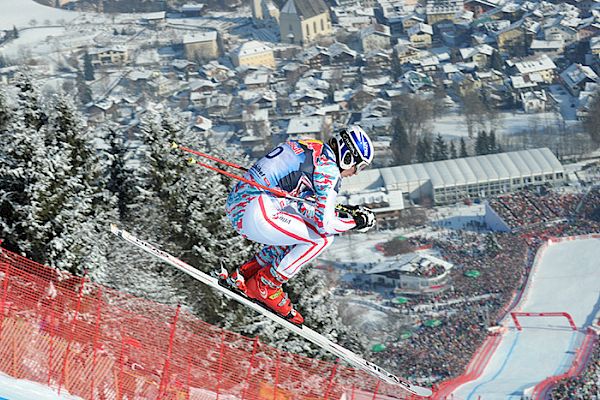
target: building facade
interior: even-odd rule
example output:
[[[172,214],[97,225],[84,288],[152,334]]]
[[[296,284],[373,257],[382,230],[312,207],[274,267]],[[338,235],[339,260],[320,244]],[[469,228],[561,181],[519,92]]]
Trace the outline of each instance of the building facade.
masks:
[[[428,0],[426,4],[426,8],[425,12],[427,20],[427,24],[432,25],[442,21],[449,21],[456,22],[460,16],[464,11],[464,4],[463,0]]]
[[[183,40],[183,44],[185,56],[188,60],[197,60],[199,59],[206,60],[217,59],[220,55],[220,50],[218,42],[218,35],[217,31],[208,31],[184,36]]]
[[[125,47],[117,46],[107,48],[93,49],[89,51],[93,66],[108,65],[121,65],[126,64],[129,60],[129,55],[127,50]]]
[[[263,42],[255,41],[248,41],[233,50],[230,56],[234,65],[237,66],[264,67],[275,68],[275,63],[274,54],[272,48]]]
[[[328,7],[323,0],[288,0],[285,4],[280,13],[279,20],[281,41],[284,43],[298,44],[303,46],[313,42],[320,37],[329,36],[332,34],[332,26],[331,19]]]

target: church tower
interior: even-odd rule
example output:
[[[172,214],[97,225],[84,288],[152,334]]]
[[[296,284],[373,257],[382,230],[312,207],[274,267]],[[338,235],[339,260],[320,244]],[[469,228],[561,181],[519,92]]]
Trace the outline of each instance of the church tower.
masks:
[[[252,15],[253,19],[257,20],[261,20],[264,19],[264,15],[263,11],[262,0],[251,0],[251,5]]]

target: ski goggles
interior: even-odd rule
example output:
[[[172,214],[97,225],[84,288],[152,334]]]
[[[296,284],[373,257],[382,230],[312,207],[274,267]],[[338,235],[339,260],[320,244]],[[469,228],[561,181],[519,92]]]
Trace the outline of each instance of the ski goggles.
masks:
[[[360,172],[368,167],[369,165],[370,164],[363,160],[362,160],[356,164],[355,165],[356,169],[356,173]]]

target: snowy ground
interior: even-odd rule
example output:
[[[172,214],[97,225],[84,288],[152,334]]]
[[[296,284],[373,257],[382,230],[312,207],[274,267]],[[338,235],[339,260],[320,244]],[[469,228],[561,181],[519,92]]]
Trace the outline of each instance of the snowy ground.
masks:
[[[0,400],[81,400],[81,398],[65,394],[64,389],[60,395],[60,397],[57,392],[41,384],[23,380],[14,379],[4,374],[0,373]]]
[[[77,24],[84,25],[94,25],[101,26],[108,23],[125,23],[135,21],[142,16],[152,13],[103,14],[88,12],[84,12],[65,10],[42,5],[32,0],[0,0],[0,30],[9,30],[15,27],[20,30],[27,28],[43,26],[68,26]]]
[[[571,366],[575,351],[582,342],[586,326],[589,326],[600,310],[598,283],[600,279],[600,269],[597,261],[600,257],[600,239],[585,239],[554,244],[547,249],[543,257],[525,298],[521,303],[518,311],[541,312],[569,312],[580,331],[572,331],[565,318],[559,317],[544,318],[540,317],[525,317],[520,320],[523,327],[521,332],[517,331],[509,317],[503,322],[509,329],[503,336],[500,344],[479,379],[459,387],[454,393],[454,399],[475,400],[481,398],[488,400],[501,399],[520,399],[524,391],[550,376],[554,376],[565,372]]]
[[[516,134],[527,131],[541,131],[547,128],[552,128],[556,129],[563,124],[563,119],[560,115],[551,112],[532,114],[505,112],[501,112],[497,121],[493,128],[496,134],[500,136]],[[468,137],[468,131],[464,116],[455,112],[451,112],[431,121],[433,135],[440,134],[445,137],[451,139],[456,139],[462,137]],[[570,102],[567,115],[575,112],[570,110]],[[566,120],[564,123],[568,124],[575,121],[570,121]],[[565,94],[565,108],[568,101]],[[475,128],[475,136],[478,129],[479,128]]]

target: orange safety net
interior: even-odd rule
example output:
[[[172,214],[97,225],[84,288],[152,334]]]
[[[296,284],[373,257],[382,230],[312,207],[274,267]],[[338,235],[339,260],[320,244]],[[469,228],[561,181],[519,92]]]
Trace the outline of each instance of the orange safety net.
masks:
[[[342,366],[281,351],[252,339],[210,325],[178,307],[171,307],[132,296],[98,285],[87,280],[34,262],[0,247],[0,371],[14,377],[43,383],[59,391],[67,391],[84,399],[123,400],[171,399],[176,400],[233,399],[356,399],[367,400],[411,397],[396,387],[386,384],[363,372]]]

